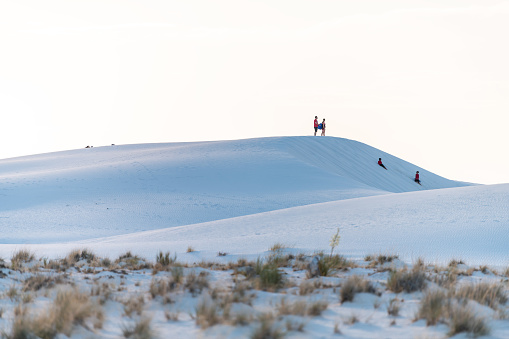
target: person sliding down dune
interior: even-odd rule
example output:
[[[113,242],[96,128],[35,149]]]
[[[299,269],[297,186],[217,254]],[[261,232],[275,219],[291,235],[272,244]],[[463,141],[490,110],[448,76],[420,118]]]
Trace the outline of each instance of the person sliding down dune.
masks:
[[[383,164],[381,158],[379,158],[378,163],[378,165],[382,167],[387,170],[387,169]]]
[[[419,173],[419,171],[416,171],[416,173],[414,181],[420,185],[421,185]]]

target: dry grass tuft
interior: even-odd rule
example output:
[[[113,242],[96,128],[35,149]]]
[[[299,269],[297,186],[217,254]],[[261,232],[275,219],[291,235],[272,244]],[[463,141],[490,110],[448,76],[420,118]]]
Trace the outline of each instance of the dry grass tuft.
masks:
[[[435,283],[439,286],[444,288],[449,289],[455,286],[457,282],[458,278],[458,270],[455,268],[451,268],[449,267],[445,269],[440,268],[436,267],[435,269],[436,275],[432,278],[430,280]]]
[[[443,320],[446,315],[446,311],[449,303],[446,293],[438,289],[433,290],[429,290],[425,292],[420,302],[420,306],[418,312],[416,316],[417,319],[425,319],[427,326],[432,326]]]
[[[200,272],[198,275],[193,271],[186,276],[184,287],[185,286],[193,296],[194,297],[201,293],[202,292],[204,288],[208,288],[209,284],[207,276],[209,275],[209,273],[204,271]]]
[[[495,283],[479,282],[481,283],[469,284],[463,285],[455,291],[454,295],[457,299],[464,300],[473,300],[481,304],[488,306],[493,309],[497,309],[498,305],[505,304],[508,299],[503,285],[499,283]]]
[[[15,310],[15,315],[10,335],[4,333],[4,337],[15,339],[22,338],[53,338],[60,333],[70,337],[73,329],[75,325],[80,325],[88,328],[85,321],[90,318],[95,328],[101,328],[104,320],[104,315],[103,311],[91,302],[89,296],[75,289],[67,289],[59,291],[51,306],[47,311],[36,316],[30,316],[28,309],[23,306],[18,306]]]
[[[68,267],[72,267],[77,263],[83,260],[90,264],[96,257],[94,253],[87,249],[77,249],[72,251],[68,254],[64,260],[66,266]]]
[[[150,295],[151,293],[152,298],[156,298],[158,296],[162,296],[164,299],[167,295],[167,294],[177,289],[179,285],[174,279],[173,277],[166,277],[164,278],[157,278],[152,279],[149,289]]]
[[[318,265],[319,271],[321,276],[331,276],[341,270],[349,268],[355,267],[354,263],[349,261],[341,255],[326,255],[320,252],[319,257]]]
[[[376,267],[380,265],[384,265],[386,263],[390,263],[399,258],[399,256],[395,254],[380,254],[376,255],[368,255],[364,257],[364,260],[369,262],[371,263],[367,266],[371,268]]]
[[[198,304],[196,308],[196,323],[200,328],[205,329],[207,328],[223,322],[222,311],[218,303],[214,302],[209,298],[202,298]]]
[[[269,313],[263,314],[259,316],[260,325],[254,330],[250,336],[251,339],[278,339],[283,338],[286,334],[282,329],[275,324],[273,315]]]
[[[151,326],[151,318],[144,316],[139,319],[133,323],[128,325],[124,325],[122,330],[124,338],[143,339],[151,339],[156,337],[155,333]]]
[[[117,265],[124,269],[135,270],[150,269],[151,265],[144,259],[136,255],[134,255],[129,251],[125,253],[119,256],[119,257],[115,262]]]
[[[299,293],[302,297],[303,296],[311,294],[317,289],[321,288],[322,286],[321,282],[318,280],[303,280],[299,286]]]
[[[475,337],[482,336],[486,335],[490,333],[490,329],[485,319],[477,315],[475,311],[465,305],[456,305],[449,308],[449,335],[453,336],[459,333],[465,332],[471,334]]]
[[[11,269],[15,270],[19,270],[23,268],[23,264],[28,263],[29,263],[35,260],[35,254],[28,250],[24,249],[16,252],[14,254],[11,259]]]
[[[387,288],[395,293],[399,293],[404,291],[408,293],[419,291],[423,290],[426,286],[426,274],[424,268],[420,266],[414,266],[411,271],[404,269],[391,271],[387,283]]]
[[[360,276],[352,275],[347,280],[342,283],[340,291],[340,301],[342,302],[353,301],[356,293],[371,293],[375,294],[376,290],[371,282]]]
[[[69,283],[67,275],[50,275],[36,274],[28,277],[23,283],[23,292],[32,291],[38,291],[43,288],[48,289],[52,288],[59,284],[67,284]]]
[[[457,268],[458,265],[465,265],[465,262],[462,260],[453,259],[449,262],[448,267],[455,268]]]
[[[124,308],[124,315],[128,317],[132,318],[134,312],[137,316],[141,316],[142,315],[145,303],[144,296],[140,295],[136,297],[132,297],[128,299],[123,302]]]
[[[401,303],[401,302],[398,298],[394,298],[392,299],[391,299],[387,308],[387,311],[388,315],[392,316],[397,317],[399,314]]]

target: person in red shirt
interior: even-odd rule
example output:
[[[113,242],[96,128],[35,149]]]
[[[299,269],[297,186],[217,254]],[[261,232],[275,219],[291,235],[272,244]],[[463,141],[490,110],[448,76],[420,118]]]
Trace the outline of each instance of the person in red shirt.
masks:
[[[314,135],[315,137],[318,129],[318,118],[319,117],[315,116],[314,125]]]
[[[414,181],[417,183],[421,185],[420,180],[419,171],[416,171],[416,173]]]
[[[383,164],[381,160],[381,158],[379,158],[378,163],[378,165],[382,167],[387,170],[387,169]]]

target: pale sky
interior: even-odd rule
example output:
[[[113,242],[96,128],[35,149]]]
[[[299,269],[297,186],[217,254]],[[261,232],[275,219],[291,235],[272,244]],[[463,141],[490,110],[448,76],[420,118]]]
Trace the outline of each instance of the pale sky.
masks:
[[[326,118],[328,135],[358,140],[383,150],[450,179],[482,183],[509,183],[508,135],[509,87],[509,1],[481,0],[341,0],[328,1],[272,0],[257,1],[237,0],[148,0],[24,1],[0,1],[0,108],[2,123],[0,158],[102,145],[235,139],[272,136],[313,135],[313,117]]]

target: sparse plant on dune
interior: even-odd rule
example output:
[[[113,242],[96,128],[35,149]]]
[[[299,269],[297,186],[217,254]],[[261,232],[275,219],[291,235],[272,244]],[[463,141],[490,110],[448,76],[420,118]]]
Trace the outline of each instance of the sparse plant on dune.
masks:
[[[330,256],[332,257],[334,249],[334,248],[338,246],[340,238],[339,231],[340,231],[338,226],[337,231],[331,238],[330,241],[331,252]]]
[[[286,334],[283,329],[282,329],[275,323],[273,314],[266,313],[259,316],[259,326],[255,328],[255,329],[250,336],[251,339],[279,339],[284,338]]]
[[[481,304],[488,306],[493,309],[496,309],[500,305],[506,304],[508,299],[503,285],[499,283],[478,282],[480,283],[466,284],[461,286],[455,291],[454,295],[457,299],[462,300],[473,300]]]
[[[340,270],[353,267],[356,265],[346,259],[342,256],[338,255],[327,256],[320,252],[319,257],[318,265],[320,276],[332,276]]]
[[[396,293],[404,292],[410,293],[415,291],[419,291],[425,288],[426,284],[426,274],[422,266],[414,266],[412,270],[403,269],[399,270],[395,270],[391,271],[387,283],[387,288],[392,291]]]
[[[464,332],[472,334],[475,337],[482,336],[486,335],[490,333],[490,329],[485,319],[477,314],[472,308],[466,305],[455,305],[448,308],[449,317],[449,335],[452,336]]]
[[[124,309],[124,315],[131,318],[135,315],[141,316],[142,315],[145,302],[143,295],[137,295],[139,296],[134,296],[127,299],[127,300],[123,301]]]
[[[257,288],[263,290],[274,291],[280,288],[284,285],[284,279],[282,274],[276,265],[269,263],[261,265],[261,268],[258,268],[259,272],[259,276],[257,277],[256,284]]]
[[[427,326],[436,325],[440,321],[446,316],[447,304],[449,303],[446,293],[439,289],[434,289],[426,291],[421,299],[419,308],[418,312],[416,316],[417,319],[425,319]]]
[[[136,255],[134,255],[129,251],[119,256],[119,258],[114,262],[117,264],[122,268],[132,270],[136,270],[147,269],[151,268],[151,265],[144,259]]]
[[[49,289],[54,287],[59,284],[64,284],[69,283],[68,277],[65,275],[51,275],[35,274],[28,277],[23,283],[23,292],[30,291],[38,291],[43,288]]]
[[[35,254],[29,250],[23,249],[14,253],[11,259],[11,269],[15,270],[19,270],[23,268],[23,264],[29,263],[35,260]]]
[[[371,282],[360,276],[352,275],[345,281],[341,284],[340,295],[340,301],[343,303],[349,301],[353,301],[356,293],[376,293],[376,289],[374,287]]]
[[[144,316],[129,324],[124,324],[122,330],[124,338],[131,339],[151,339],[157,337],[153,329],[151,324],[152,320],[150,317]]]

